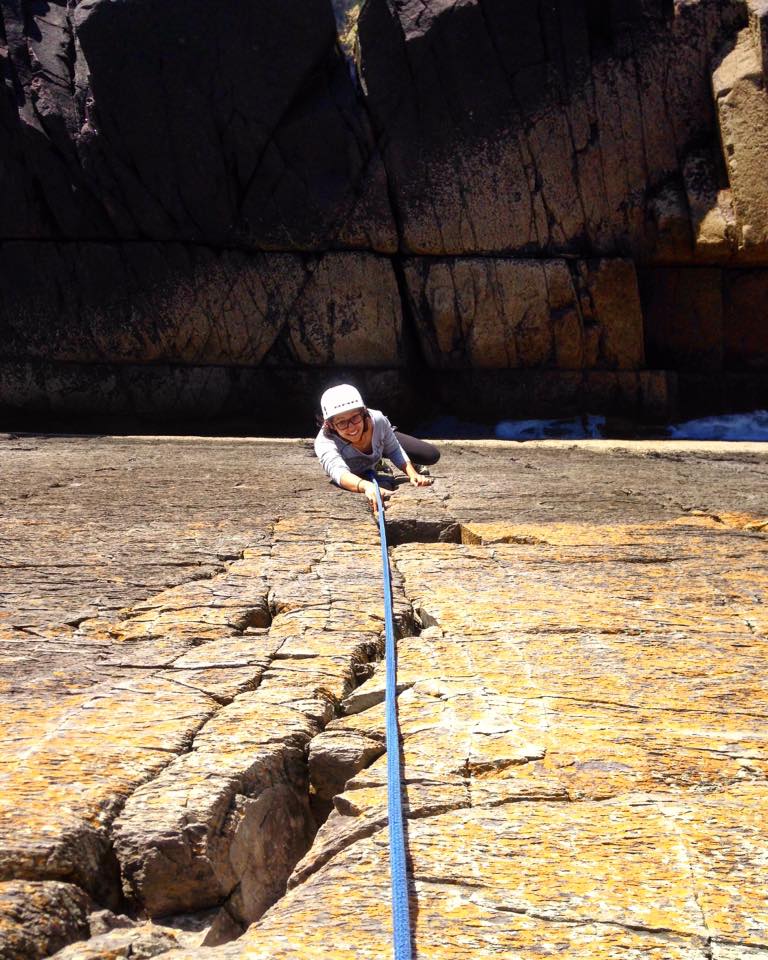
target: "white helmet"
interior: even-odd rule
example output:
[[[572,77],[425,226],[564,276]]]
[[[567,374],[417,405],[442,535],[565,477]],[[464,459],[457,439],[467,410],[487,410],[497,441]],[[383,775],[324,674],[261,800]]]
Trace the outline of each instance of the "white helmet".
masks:
[[[365,407],[362,397],[356,388],[348,384],[342,384],[326,389],[321,398],[321,408],[324,419],[328,420],[337,415],[348,411]]]

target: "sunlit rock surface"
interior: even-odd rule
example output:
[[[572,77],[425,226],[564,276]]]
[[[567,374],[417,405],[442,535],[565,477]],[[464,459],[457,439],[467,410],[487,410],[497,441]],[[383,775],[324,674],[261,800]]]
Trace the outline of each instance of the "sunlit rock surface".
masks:
[[[2,436],[0,551],[3,572],[0,785],[0,958],[139,956],[293,958],[387,956],[390,949],[379,543],[362,499],[329,486],[306,442]],[[432,489],[396,488],[388,512],[399,656],[398,676],[414,944],[418,954],[442,958],[565,953],[577,957],[739,960],[768,953],[768,917],[763,892],[768,836],[765,670],[768,663],[768,455],[757,445],[445,444]]]

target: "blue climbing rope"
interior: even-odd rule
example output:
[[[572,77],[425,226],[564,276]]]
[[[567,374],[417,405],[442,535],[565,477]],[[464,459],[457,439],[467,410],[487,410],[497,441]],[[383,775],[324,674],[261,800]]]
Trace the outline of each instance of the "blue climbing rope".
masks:
[[[375,486],[382,557],[384,593],[386,681],[385,711],[386,729],[389,834],[393,932],[393,953],[395,960],[411,960],[412,953],[405,839],[403,817],[399,734],[397,716],[396,649],[393,622],[391,582],[383,505],[378,482],[374,475],[372,479]]]

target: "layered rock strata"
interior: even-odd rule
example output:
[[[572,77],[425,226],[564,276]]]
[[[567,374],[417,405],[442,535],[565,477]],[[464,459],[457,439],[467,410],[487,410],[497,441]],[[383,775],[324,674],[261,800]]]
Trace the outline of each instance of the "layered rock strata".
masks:
[[[311,957],[332,947],[339,957],[380,957],[390,951],[381,639],[382,617],[377,534],[360,498],[329,487],[304,443],[4,438],[1,562],[9,586],[0,621],[3,709],[0,841],[0,956],[94,960],[98,956]],[[431,490],[398,487],[388,511],[399,642],[399,694],[414,944],[431,957],[539,955],[543,947],[583,957],[736,958],[768,951],[761,873],[767,850],[765,772],[766,562],[768,467],[763,452],[677,448],[446,444]]]
[[[767,210],[762,170],[765,153],[765,12],[757,0],[575,2],[506,4],[503,0],[335,1],[226,3],[57,0],[42,9],[4,6],[1,17],[0,172],[0,402],[6,409],[79,413],[98,405],[108,412],[173,415],[242,413],[281,384],[296,382],[306,405],[333,369],[371,382],[375,404],[385,397],[374,371],[395,372],[396,398],[405,405],[409,387],[458,409],[451,370],[498,368],[501,388],[523,412],[561,412],[588,408],[664,414],[675,410],[677,380],[684,404],[763,402],[767,346],[765,316],[744,291],[765,287]],[[637,387],[637,371],[665,382],[653,395]],[[706,353],[706,385],[690,368]],[[619,384],[606,397],[605,371]]]

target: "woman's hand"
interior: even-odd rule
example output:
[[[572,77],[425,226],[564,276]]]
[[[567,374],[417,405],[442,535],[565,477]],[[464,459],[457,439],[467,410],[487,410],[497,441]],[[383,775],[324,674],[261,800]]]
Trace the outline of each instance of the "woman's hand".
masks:
[[[375,487],[372,481],[361,481],[360,487],[368,502],[374,514],[377,515],[377,501]],[[379,489],[383,506],[386,510],[386,500],[388,500],[391,494],[387,491]]]
[[[431,477],[420,474],[409,461],[405,466],[404,471],[407,475],[411,484],[417,487],[422,487],[432,485],[434,481]]]

